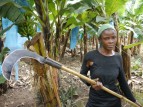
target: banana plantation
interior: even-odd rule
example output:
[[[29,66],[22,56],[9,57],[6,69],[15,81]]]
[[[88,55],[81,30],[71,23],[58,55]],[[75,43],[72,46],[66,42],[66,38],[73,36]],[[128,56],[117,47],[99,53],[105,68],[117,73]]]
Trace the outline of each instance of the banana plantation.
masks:
[[[0,107],[142,107],[143,105],[143,31],[143,0],[0,0],[0,78]],[[99,80],[103,84],[100,88],[100,90],[96,90],[98,84],[98,79],[92,77],[92,66],[97,62],[95,57],[95,63],[89,60],[89,65],[92,65],[87,75],[81,75],[83,64],[88,54],[91,59],[95,55],[90,55],[91,51],[99,51],[98,54],[103,52],[103,47],[106,51],[105,43],[100,43],[110,38],[103,38],[106,30],[109,31],[115,31],[116,37],[112,37],[111,39],[117,39],[112,53],[113,57],[118,53],[121,57],[121,64],[123,68],[123,75],[125,78],[127,84],[122,84],[124,80],[118,80],[120,76],[116,78],[117,86],[120,91],[120,93],[114,91],[102,81]],[[94,101],[90,101],[92,96],[90,93],[93,89],[94,85],[96,85],[94,89],[95,93],[99,91],[103,91],[113,97],[113,98],[121,100],[121,106],[116,106],[108,104],[109,99],[99,94],[104,100],[100,102],[95,100],[95,105],[88,105],[90,102],[94,103]],[[113,27],[105,28],[99,36],[100,29],[106,24]],[[128,87],[132,94],[130,96],[130,92],[121,92]],[[107,69],[103,67],[107,71],[115,68],[113,64]],[[102,59],[98,56],[99,61],[100,63]],[[89,86],[85,84],[85,80],[89,85]],[[114,63],[114,59],[112,59],[112,64]],[[88,67],[87,63],[84,68]],[[99,104],[107,101],[107,103]],[[112,44],[111,43],[109,47],[110,49]],[[135,100],[132,100],[132,95]],[[112,56],[109,55],[107,59]],[[104,75],[109,74],[103,73]]]

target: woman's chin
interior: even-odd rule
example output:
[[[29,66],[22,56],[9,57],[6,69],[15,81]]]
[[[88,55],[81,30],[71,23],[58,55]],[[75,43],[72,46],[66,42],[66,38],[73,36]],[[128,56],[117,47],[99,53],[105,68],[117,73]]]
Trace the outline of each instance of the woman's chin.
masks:
[[[116,48],[112,47],[108,47],[107,50],[110,51],[114,50]]]

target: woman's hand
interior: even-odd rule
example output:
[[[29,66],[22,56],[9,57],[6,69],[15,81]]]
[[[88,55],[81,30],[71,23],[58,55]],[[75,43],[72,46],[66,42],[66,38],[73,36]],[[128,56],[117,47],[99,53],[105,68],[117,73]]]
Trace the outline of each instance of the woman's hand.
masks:
[[[92,88],[96,90],[100,90],[103,86],[101,82],[97,81],[96,80],[96,85],[92,85]]]

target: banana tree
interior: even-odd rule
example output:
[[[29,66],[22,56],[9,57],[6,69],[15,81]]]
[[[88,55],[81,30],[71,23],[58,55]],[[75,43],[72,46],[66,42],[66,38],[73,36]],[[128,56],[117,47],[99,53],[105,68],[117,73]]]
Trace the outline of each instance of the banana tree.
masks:
[[[30,18],[33,18],[31,10],[32,10],[32,5],[31,7],[27,6],[21,7],[23,6],[18,5],[18,4],[11,0],[5,0],[7,1],[2,0],[4,1],[0,1],[0,8],[1,13],[0,15],[1,17],[5,17],[9,19],[14,22],[16,22],[13,24],[17,24],[19,29],[18,30],[21,35],[29,37],[30,36],[34,36],[34,34],[33,29],[35,32],[34,26],[30,24],[30,23],[32,19]],[[42,65],[43,66],[42,69],[38,69],[39,70],[37,74],[35,70],[35,72],[38,76],[37,80],[38,82],[38,86],[40,87],[38,92],[39,92],[42,97],[44,102],[48,102],[43,104],[48,107],[55,106],[60,106],[59,98],[57,93],[57,85],[48,85],[55,83],[53,79],[53,77],[51,73],[52,69],[49,67],[44,66]],[[47,45],[45,45],[48,51],[49,51],[49,44],[47,40],[47,31],[45,31],[49,29],[45,28],[46,25],[45,24],[49,22],[46,20],[42,20],[37,16],[34,13],[35,19],[36,17],[39,21],[42,26],[43,24],[43,31],[45,35],[44,35],[46,43],[45,44]],[[34,68],[38,67],[40,68],[41,65],[36,64],[38,63],[34,63]],[[41,54],[44,52],[38,51],[40,52],[39,54],[46,56],[46,54]],[[48,69],[50,70],[50,74],[49,72],[48,75],[45,75],[48,73],[45,72],[49,70]],[[41,73],[40,73],[41,71],[43,76],[44,74],[45,76],[41,78]],[[48,76],[51,77],[48,82],[47,76]],[[50,93],[50,95],[51,97],[48,96],[49,94],[44,94],[46,93]],[[43,86],[48,88],[44,89],[42,88]],[[21,9],[27,12],[24,12],[19,9]],[[41,45],[39,46],[45,46],[43,45],[39,44]],[[35,4],[37,3],[35,0]],[[29,11],[26,10],[30,9],[29,10]],[[52,71],[55,72],[55,70]],[[37,10],[39,13],[38,9]],[[55,98],[57,99],[52,99]],[[21,2],[23,2],[22,0]],[[40,78],[42,79],[39,79]]]
[[[130,4],[132,8],[127,9],[126,12],[124,23],[125,24],[124,28],[125,27],[132,32],[132,35],[129,42],[128,41],[129,45],[128,47],[128,45],[123,48],[125,49],[129,48],[133,48],[133,47],[141,44],[142,42],[143,35],[142,34],[142,25],[143,27],[142,19],[143,19],[142,15],[142,11],[143,7],[142,0],[138,0],[140,1],[136,1],[134,4],[134,2],[130,2]],[[134,38],[138,39],[136,40],[138,41],[133,41]],[[126,27],[127,26],[129,27]]]
[[[37,19],[41,26],[43,34],[45,45],[43,45],[42,46],[46,46],[45,47],[50,57],[54,57],[52,53],[53,51],[51,47],[51,39],[54,34],[52,31],[56,30],[51,28],[56,25],[57,29],[56,32],[55,36],[56,35],[54,39],[56,40],[60,36],[61,32],[61,27],[59,27],[60,22],[62,14],[65,12],[66,13],[64,16],[65,17],[67,13],[66,14],[67,11],[69,9],[65,9],[65,11],[63,12],[64,9],[62,8],[65,6],[58,7],[58,9],[61,8],[61,9],[57,11],[57,14],[53,14],[55,12],[52,10],[50,10],[50,8],[53,9],[53,3],[57,3],[56,7],[57,6],[60,4],[64,4],[67,2],[63,1],[65,2],[58,1],[58,0],[54,2],[52,1],[50,2],[46,0],[43,1],[35,0],[34,1],[36,7],[36,11],[34,10],[32,6],[31,7],[27,6],[22,7],[13,1],[12,0],[8,0],[5,2],[6,1],[1,1],[1,13],[3,13],[3,11],[6,10],[2,8],[15,8],[15,13],[17,12],[20,14],[15,14],[15,17],[17,18],[11,20],[14,22],[21,22],[17,19],[20,17],[16,17],[20,15],[22,17],[21,21],[22,22],[17,24],[19,27],[19,33],[21,33],[21,35],[29,37],[34,35],[33,31],[31,34],[31,24],[30,26],[28,25],[32,17],[30,16],[32,15]],[[53,76],[54,74],[56,78],[57,72],[57,71],[50,67],[44,66],[42,68],[37,71],[38,76],[37,80],[39,84],[38,86],[40,86],[40,93],[41,93],[43,97],[43,101],[48,103],[43,103],[46,105],[44,106],[50,107],[54,105],[62,106],[60,105],[59,99],[57,85],[54,85],[53,83],[58,79],[54,80],[53,81]],[[8,14],[2,14],[1,15],[1,17],[6,17],[10,19],[13,18],[13,14],[14,12],[9,9],[9,10],[7,9],[8,10],[4,12]],[[39,50],[37,53],[40,52],[39,54],[45,56],[46,56],[48,55],[42,53],[46,53],[46,51],[44,52]],[[50,12],[54,17],[55,15],[54,20],[51,20],[49,16],[50,16]],[[36,68],[39,66],[39,69],[41,65],[36,64],[38,63],[34,63],[35,68]],[[19,10],[21,9],[19,8],[24,9],[25,12],[26,10],[25,14]],[[52,94],[50,98],[49,98],[48,94],[44,94],[46,93],[50,93]],[[40,41],[40,43],[33,47],[36,48],[38,47],[36,46],[40,45],[41,47],[41,43]],[[51,79],[50,81],[46,81],[49,79],[46,77],[51,77]],[[48,88],[44,89],[42,88],[43,86]],[[38,16],[34,13],[37,12],[38,14]],[[46,72],[47,71],[49,72],[48,76]],[[72,16],[68,16],[68,18],[70,19],[69,17],[73,17]],[[11,7],[7,7],[9,6],[9,3]],[[52,99],[55,97],[57,99]],[[44,78],[42,75],[45,75]],[[52,86],[48,84],[52,84]],[[49,22],[54,21],[51,23]],[[41,76],[42,71],[43,73]],[[67,14],[70,15],[70,13]],[[15,7],[18,6],[20,7]],[[55,45],[54,42],[53,44]],[[37,50],[39,49],[35,49]],[[36,71],[35,72],[36,74]],[[40,78],[42,79],[39,79]],[[54,90],[51,90],[52,89]]]
[[[141,10],[143,6],[142,7],[142,2],[137,2],[129,1],[128,3],[127,1],[127,6],[124,10],[124,14],[119,14],[118,23],[119,23],[118,25],[119,29],[120,41],[120,45],[122,44],[123,45],[122,47],[122,51],[123,63],[124,69],[127,79],[130,79],[131,78],[130,65],[131,67],[130,62],[130,58],[132,53],[132,56],[135,51],[134,51],[136,48],[137,47],[133,48],[133,46],[135,46],[140,45],[142,42],[142,20],[141,13],[143,12],[139,10]],[[138,3],[138,7],[135,7],[135,5],[137,5]],[[131,53],[130,50],[127,49],[131,48]],[[123,42],[121,42],[121,41],[125,41]],[[136,37],[136,42],[135,40]],[[137,51],[136,53],[138,53]]]

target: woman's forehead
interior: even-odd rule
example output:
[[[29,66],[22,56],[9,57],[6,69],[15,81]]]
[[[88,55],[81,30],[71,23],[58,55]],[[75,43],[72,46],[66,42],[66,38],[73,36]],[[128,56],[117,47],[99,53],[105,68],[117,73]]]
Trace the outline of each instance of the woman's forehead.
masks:
[[[107,29],[103,31],[102,34],[103,35],[116,35],[116,31],[112,29]]]

